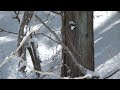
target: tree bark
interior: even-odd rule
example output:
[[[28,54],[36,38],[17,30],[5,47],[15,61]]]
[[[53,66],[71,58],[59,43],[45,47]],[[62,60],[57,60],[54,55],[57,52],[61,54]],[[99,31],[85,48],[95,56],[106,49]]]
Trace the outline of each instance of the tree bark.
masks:
[[[25,35],[24,30],[26,24],[27,26],[30,21],[34,12],[35,11],[25,11],[23,16],[22,21],[20,21],[19,35],[18,38],[18,45],[19,47],[20,43],[23,39]],[[19,49],[18,54],[18,56],[22,58],[22,60],[26,61],[26,48],[25,44]],[[20,71],[24,73],[25,73],[26,66],[24,64],[22,67],[20,66],[22,62],[23,63],[24,62],[20,60],[20,63],[19,61],[18,67],[20,67],[19,70]]]
[[[18,41],[18,45],[19,47],[20,43],[25,35],[24,29],[26,24],[26,27],[29,23],[34,13],[34,11],[25,11],[24,14],[23,18],[21,22],[19,32]],[[36,51],[35,44],[34,42],[31,42],[31,47],[29,47],[27,48],[30,54],[32,62],[33,62],[34,68],[36,70],[42,71],[41,70],[39,57],[36,55]],[[26,61],[26,45],[25,44],[19,49],[18,54],[20,58],[21,56],[22,60]],[[26,68],[26,65],[23,65],[21,68],[20,65],[22,63],[21,59],[18,65],[19,68],[20,66],[19,72],[20,71],[24,73]],[[35,73],[39,76],[41,75],[39,73]],[[31,37],[33,37],[32,34]]]
[[[71,51],[76,58],[78,62],[79,63],[86,68],[91,70],[94,71],[94,51],[93,34],[93,12],[91,11],[64,11],[64,13],[62,17],[62,31],[61,29],[62,34],[62,38],[63,42]],[[62,61],[63,59],[62,65],[63,65],[61,69],[61,76],[64,77],[68,76],[72,77],[76,77],[84,75],[83,74],[76,66],[74,62],[72,60],[69,54],[63,49],[62,52]],[[70,23],[72,20],[75,24],[75,28],[72,30],[71,31],[71,27]]]
[[[31,47],[27,47],[28,50],[30,54],[33,65],[34,65],[34,69],[40,71],[41,71],[40,61],[41,63],[41,61],[38,55],[36,54],[38,53],[37,50],[38,47],[35,47],[35,43],[37,44],[37,42],[31,42],[30,41]],[[37,73],[35,74],[39,77],[40,77],[40,73],[35,72]],[[32,36],[31,35],[31,37],[32,37]]]

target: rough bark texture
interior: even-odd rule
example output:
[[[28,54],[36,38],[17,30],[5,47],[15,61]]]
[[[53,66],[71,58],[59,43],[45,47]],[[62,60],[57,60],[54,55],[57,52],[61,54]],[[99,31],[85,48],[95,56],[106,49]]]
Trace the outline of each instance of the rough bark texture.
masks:
[[[92,11],[65,11],[62,17],[62,36],[63,42],[71,51],[76,58],[77,60],[80,64],[88,69],[92,70],[93,72],[94,68],[94,50],[93,46],[94,48],[93,37],[93,15]],[[81,76],[83,75],[76,66],[67,52],[63,49],[62,52],[63,65],[61,69],[61,76],[64,77],[68,76],[72,77],[76,77]],[[71,26],[69,25],[69,21],[73,21],[76,25],[75,24],[75,29],[73,30],[71,30]]]

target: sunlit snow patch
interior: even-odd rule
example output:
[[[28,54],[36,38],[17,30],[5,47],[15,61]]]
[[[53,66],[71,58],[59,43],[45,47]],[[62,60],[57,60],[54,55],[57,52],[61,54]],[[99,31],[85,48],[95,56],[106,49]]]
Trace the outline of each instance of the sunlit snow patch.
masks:
[[[103,24],[104,24],[105,20],[106,21],[116,13],[116,11],[94,11],[94,23],[93,21],[94,25],[94,30],[96,30],[96,28]]]
[[[7,36],[2,36],[4,37],[0,37],[0,43],[11,42],[9,41],[13,41],[16,40],[12,38]]]

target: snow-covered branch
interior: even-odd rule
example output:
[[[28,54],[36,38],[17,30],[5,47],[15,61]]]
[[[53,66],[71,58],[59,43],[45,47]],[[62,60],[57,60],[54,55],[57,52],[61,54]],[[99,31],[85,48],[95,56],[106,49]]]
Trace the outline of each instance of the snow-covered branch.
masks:
[[[42,74],[45,75],[53,75],[59,78],[59,79],[63,79],[63,78],[54,73],[50,72],[44,72],[36,70],[32,68],[28,65],[26,66],[32,71],[36,73]],[[22,60],[24,64],[28,64],[23,60]]]
[[[94,78],[101,79],[106,79],[106,77],[108,77],[112,75],[118,71],[118,69],[115,70],[109,74],[106,75],[108,76],[102,77],[101,77],[99,73],[96,71],[92,71],[84,67],[80,64],[78,62],[72,53],[67,46],[63,43],[62,42],[55,32],[55,31],[52,30],[49,26],[44,23],[45,22],[41,20],[43,19],[41,19],[36,15],[34,16],[49,30],[55,37],[58,41],[56,41],[60,43],[58,44],[61,44],[66,51],[68,52],[71,57],[73,61],[81,72],[86,76],[80,77],[77,79],[96,79]],[[73,77],[73,79],[74,79],[74,78]]]
[[[92,73],[94,72],[92,71],[91,71],[85,68],[81,65],[80,65],[72,53],[69,49],[70,48],[66,47],[67,46],[63,43],[62,42],[58,36],[55,32],[55,31],[52,30],[49,26],[44,23],[45,22],[41,20],[43,19],[39,18],[35,13],[35,17],[48,29],[55,37],[58,41],[63,47],[70,55],[72,59],[81,72],[85,75],[91,72]]]
[[[17,49],[4,59],[2,63],[0,64],[0,68],[7,62],[11,59],[16,55],[18,51],[27,40],[32,33],[38,31],[39,29],[40,28],[36,29],[31,29],[29,33],[28,31],[25,37],[24,37]]]

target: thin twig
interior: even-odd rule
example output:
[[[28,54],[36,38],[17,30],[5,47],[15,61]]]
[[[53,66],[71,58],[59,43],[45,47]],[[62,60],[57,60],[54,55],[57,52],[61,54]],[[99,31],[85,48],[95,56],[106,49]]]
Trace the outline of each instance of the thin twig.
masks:
[[[47,19],[45,20],[46,24],[51,22],[56,16],[55,14],[50,20],[46,22]],[[42,25],[39,30],[44,26],[45,25]],[[40,33],[35,34],[38,35]],[[38,19],[37,18],[37,20],[38,20]]]
[[[60,43],[63,47],[70,55],[72,59],[81,72],[85,75],[88,73],[86,72],[94,72],[92,71],[91,71],[87,69],[78,63],[78,62],[72,53],[67,46],[63,43],[62,42],[55,32],[55,31],[52,30],[49,26],[44,23],[45,22],[41,20],[43,19],[40,19],[35,13],[35,17],[48,29],[55,37],[58,41],[59,43],[60,41]]]
[[[20,44],[17,49],[4,59],[2,63],[0,64],[0,68],[7,62],[11,59],[16,55],[18,51],[22,46],[29,37],[33,32],[38,31],[38,29],[34,29],[36,30],[32,30],[28,33],[27,34],[20,43]]]
[[[62,17],[62,13],[60,12],[54,11],[50,11],[58,15],[61,15]]]
[[[38,33],[40,34],[47,37],[48,38],[57,43],[59,44],[61,43],[57,41],[48,36],[43,33]],[[36,35],[38,35],[37,33]]]
[[[44,72],[33,69],[28,65],[26,66],[31,70],[36,73],[36,72],[42,74],[48,75],[52,75],[56,76],[61,79],[63,78],[54,73],[50,72]],[[22,59],[23,63],[28,64],[23,60]]]
[[[59,42],[61,42],[60,38],[59,38],[55,32],[55,31],[52,30],[49,26],[45,24],[43,20],[41,19],[35,14],[35,17],[47,28],[55,37]]]
[[[17,19],[20,24],[19,12],[21,11],[16,12],[15,10],[14,12],[16,16],[17,17],[13,17],[13,19]]]
[[[1,28],[0,27],[0,32],[5,32],[15,34],[19,35],[18,34],[18,33],[7,31]]]
[[[120,69],[118,67],[116,70],[116,68],[111,72],[107,74],[107,75],[102,78],[105,79],[106,79],[112,76],[118,72],[119,70],[120,72]]]

